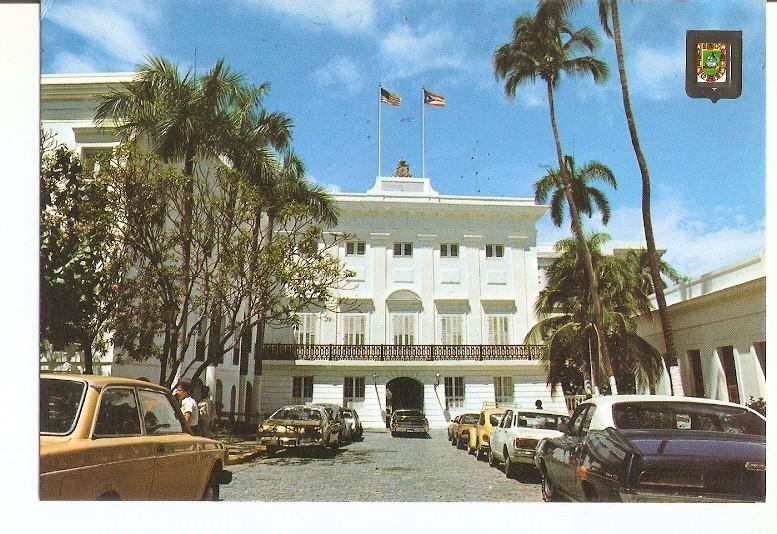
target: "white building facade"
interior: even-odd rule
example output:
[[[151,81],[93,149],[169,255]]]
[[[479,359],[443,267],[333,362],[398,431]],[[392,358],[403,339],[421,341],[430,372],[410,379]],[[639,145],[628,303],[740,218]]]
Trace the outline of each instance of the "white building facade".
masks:
[[[222,413],[268,414],[285,404],[301,402],[328,402],[356,407],[366,427],[384,427],[386,415],[397,408],[423,408],[432,427],[442,427],[462,411],[477,411],[489,404],[533,406],[539,398],[547,408],[566,406],[560,388],[552,395],[535,346],[522,345],[524,337],[536,320],[532,308],[540,287],[535,224],[547,209],[528,198],[495,198],[440,195],[427,178],[379,177],[368,192],[334,194],[340,214],[337,227],[331,230],[351,236],[337,251],[346,268],[354,274],[339,294],[339,308],[332,313],[312,308],[301,314],[297,328],[267,331],[260,377],[257,384],[252,371],[240,381],[238,349],[203,377]],[[43,128],[52,130],[60,140],[87,158],[91,151],[109,148],[118,142],[110,130],[98,130],[92,122],[93,110],[101,95],[131,78],[131,74],[78,76],[43,76],[41,109]],[[156,380],[160,370],[155,362],[112,362],[111,374]],[[183,367],[203,356],[193,343]]]
[[[766,398],[766,268],[765,253],[709,273],[667,289],[665,294],[673,329],[684,394],[746,404],[750,398]],[[664,349],[659,318],[654,312],[653,319],[643,316],[637,318],[638,333],[659,349]],[[665,379],[658,393],[668,393],[668,385]]]

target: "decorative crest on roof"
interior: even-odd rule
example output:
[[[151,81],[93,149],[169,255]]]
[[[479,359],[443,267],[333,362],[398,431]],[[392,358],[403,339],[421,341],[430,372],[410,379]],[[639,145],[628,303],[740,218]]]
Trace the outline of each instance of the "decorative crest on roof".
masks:
[[[394,176],[399,177],[412,177],[410,170],[409,165],[406,160],[399,160],[395,171]]]

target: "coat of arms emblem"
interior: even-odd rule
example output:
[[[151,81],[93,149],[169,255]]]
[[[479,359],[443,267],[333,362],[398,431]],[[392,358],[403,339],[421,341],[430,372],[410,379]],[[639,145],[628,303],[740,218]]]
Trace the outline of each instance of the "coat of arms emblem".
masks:
[[[728,61],[728,47],[726,43],[714,42],[699,42],[697,45],[696,69],[698,82],[718,83],[727,81]]]

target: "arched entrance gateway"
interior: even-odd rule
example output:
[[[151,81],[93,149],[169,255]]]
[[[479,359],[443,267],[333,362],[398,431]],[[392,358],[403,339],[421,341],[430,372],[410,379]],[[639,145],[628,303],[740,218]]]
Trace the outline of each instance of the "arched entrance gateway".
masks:
[[[400,409],[413,409],[424,410],[424,388],[422,383],[415,379],[408,377],[397,377],[386,383],[386,413],[388,419],[393,412]]]

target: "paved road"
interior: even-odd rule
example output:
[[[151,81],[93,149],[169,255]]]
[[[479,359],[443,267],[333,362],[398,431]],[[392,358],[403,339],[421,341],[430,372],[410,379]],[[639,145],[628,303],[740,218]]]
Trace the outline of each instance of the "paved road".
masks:
[[[541,500],[539,477],[531,473],[522,473],[515,479],[507,479],[503,472],[450,445],[446,440],[445,430],[433,430],[430,438],[392,438],[388,432],[366,432],[363,441],[343,446],[333,457],[317,458],[312,455],[279,453],[273,457],[259,459],[249,463],[230,467],[234,474],[232,483],[221,488],[221,498],[225,501],[382,501],[404,502],[425,501],[463,501],[467,502],[490,501],[536,502]]]

